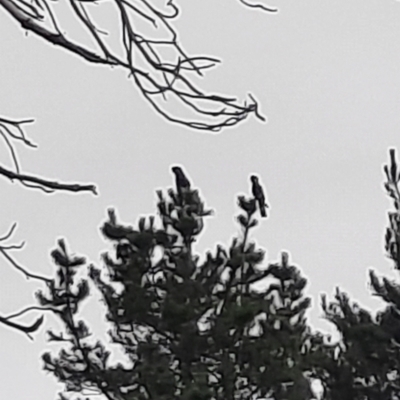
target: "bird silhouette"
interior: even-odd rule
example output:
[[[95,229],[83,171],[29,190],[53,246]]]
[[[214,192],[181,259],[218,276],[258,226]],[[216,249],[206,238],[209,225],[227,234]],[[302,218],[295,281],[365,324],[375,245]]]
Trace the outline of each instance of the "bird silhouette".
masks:
[[[182,190],[189,190],[191,185],[190,186],[190,182],[185,175],[181,167],[177,166],[173,166],[172,168],[172,172],[174,173],[176,181],[176,188],[179,195],[180,197],[182,194]]]
[[[259,182],[259,178],[253,174],[250,178],[250,179],[252,183],[252,193],[254,197],[258,203],[260,211],[261,217],[265,218],[267,216],[266,211],[266,207],[268,207],[268,205],[266,204],[264,192]]]

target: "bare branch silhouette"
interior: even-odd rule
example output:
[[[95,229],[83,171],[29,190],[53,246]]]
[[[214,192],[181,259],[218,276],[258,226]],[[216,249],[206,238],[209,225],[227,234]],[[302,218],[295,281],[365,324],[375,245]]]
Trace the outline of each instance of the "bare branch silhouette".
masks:
[[[36,34],[52,44],[60,46],[67,50],[92,63],[121,67],[127,71],[142,94],[155,110],[167,120],[190,128],[217,132],[224,128],[235,125],[244,120],[251,114],[265,122],[265,118],[259,113],[257,103],[251,95],[241,105],[236,98],[222,95],[206,93],[195,84],[193,76],[202,77],[204,71],[217,65],[221,60],[207,56],[189,56],[179,42],[178,34],[171,22],[180,16],[180,10],[173,0],[168,0],[164,6],[154,6],[150,0],[114,0],[107,2],[93,0],[69,0],[70,11],[75,19],[87,34],[94,46],[89,47],[70,37],[61,26],[57,16],[62,14],[57,8],[61,2],[45,0],[0,0],[0,4],[23,28]],[[107,29],[96,21],[95,15],[101,7],[110,7],[111,2],[113,10],[107,8],[107,15],[118,20],[118,27],[114,25]],[[272,13],[276,11],[259,3],[253,4],[243,0],[238,0],[244,5],[251,8],[258,8]],[[108,43],[108,38],[121,32],[123,37],[118,39],[120,48],[116,49]],[[180,105],[180,111],[176,108],[171,112],[170,106]]]
[[[276,8],[272,8],[261,3],[251,3],[245,0],[240,0],[238,1],[247,7],[260,9],[267,12],[271,12],[273,13],[278,12],[278,9]]]
[[[41,316],[32,324],[27,326],[11,321],[12,319],[32,310],[47,310],[43,307],[32,306],[26,308],[19,312],[6,317],[0,315],[0,323],[23,332],[32,340],[30,333],[37,331],[43,322],[43,316]],[[19,265],[8,253],[11,250],[20,250],[24,245],[24,241],[21,244],[7,245],[0,244],[0,252],[9,263],[14,267],[25,275],[27,279],[36,279],[46,283],[47,287],[51,287],[53,280],[40,275],[34,274],[30,272],[25,268]],[[4,242],[10,238],[14,232],[17,225],[15,222],[6,234],[0,237],[0,242]]]
[[[91,184],[73,184],[61,183],[30,175],[23,174],[21,173],[19,161],[14,147],[11,141],[22,141],[22,143],[29,147],[38,147],[27,138],[22,127],[23,124],[34,122],[32,119],[20,120],[13,120],[0,117],[0,135],[4,140],[9,150],[15,171],[10,170],[0,165],[0,174],[8,178],[12,181],[17,180],[22,184],[27,187],[39,189],[47,193],[51,193],[57,190],[64,190],[76,192],[83,191],[89,191],[97,195],[96,187]]]
[[[43,322],[44,318],[43,316],[39,317],[33,324],[28,326],[19,324],[11,321],[12,320],[8,317],[4,317],[0,316],[0,323],[8,326],[14,329],[16,329],[24,333],[32,340],[30,333],[37,331]]]

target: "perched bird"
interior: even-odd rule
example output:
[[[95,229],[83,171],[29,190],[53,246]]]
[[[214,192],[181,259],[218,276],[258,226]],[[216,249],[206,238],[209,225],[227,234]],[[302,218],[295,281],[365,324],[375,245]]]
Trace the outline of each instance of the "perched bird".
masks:
[[[187,190],[191,189],[190,188],[190,183],[186,176],[181,168],[177,166],[173,166],[172,168],[172,172],[174,173],[176,180],[176,187],[177,191],[180,196],[182,195],[182,189]]]
[[[266,211],[266,207],[269,207],[268,206],[265,201],[265,197],[264,192],[260,184],[259,185],[259,180],[257,176],[253,175],[250,177],[252,184],[252,193],[254,197],[258,203],[260,211],[260,213],[262,217],[266,217],[267,216]]]

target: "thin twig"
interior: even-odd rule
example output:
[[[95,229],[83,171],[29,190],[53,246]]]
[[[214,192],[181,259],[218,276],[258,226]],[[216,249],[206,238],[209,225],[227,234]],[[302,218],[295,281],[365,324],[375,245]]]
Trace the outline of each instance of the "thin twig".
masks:
[[[28,14],[15,3],[22,0],[0,0],[0,4],[20,23],[23,28],[33,32],[50,43],[60,46],[90,62],[121,67],[128,71],[135,84],[156,112],[169,121],[194,129],[216,132],[244,121],[251,114],[263,121],[267,120],[259,113],[257,104],[251,96],[249,105],[245,100],[242,105],[234,98],[207,93],[195,85],[189,75],[194,73],[201,77],[205,70],[216,65],[219,61],[212,57],[204,56],[189,56],[180,44],[178,34],[171,23],[180,16],[180,11],[173,0],[168,1],[164,8],[153,5],[147,0],[137,0],[133,5],[133,0],[110,0],[119,13],[119,25],[123,31],[120,43],[125,54],[122,58],[111,50],[99,33],[105,32],[97,23],[92,15],[92,1],[70,0],[73,14],[94,42],[96,49],[83,46],[73,41],[63,33],[49,0],[37,0],[29,7],[33,10],[37,7],[37,17],[34,11]],[[165,108],[166,100],[176,99],[183,110],[188,110],[196,116],[187,119],[169,112]],[[155,38],[138,31],[135,23],[138,19],[151,23],[157,35],[161,34],[163,38]],[[246,6],[270,12],[278,11],[260,4],[251,4],[244,0],[239,0]],[[166,59],[162,52],[163,47],[173,52],[173,60]],[[43,19],[54,27],[52,31],[43,25],[42,15],[47,16]]]
[[[25,184],[29,182],[41,185],[37,187],[49,193],[55,190],[63,190],[75,192],[84,191],[90,191],[97,196],[97,191],[95,185],[89,184],[72,184],[60,183],[56,181],[52,181],[48,180],[42,178],[29,175],[22,174],[16,173],[5,168],[0,165],[0,174],[10,179],[11,180],[15,179],[21,181],[21,183]],[[45,190],[49,188],[51,190]]]
[[[257,8],[267,12],[274,13],[279,11],[279,10],[275,8],[271,8],[264,5],[260,3],[253,4],[248,2],[244,0],[239,0],[242,4],[250,8]]]
[[[3,255],[14,267],[25,275],[27,279],[31,278],[43,281],[48,284],[52,281],[52,280],[43,276],[31,273],[25,268],[19,265],[7,252],[3,247],[0,247],[0,251]]]

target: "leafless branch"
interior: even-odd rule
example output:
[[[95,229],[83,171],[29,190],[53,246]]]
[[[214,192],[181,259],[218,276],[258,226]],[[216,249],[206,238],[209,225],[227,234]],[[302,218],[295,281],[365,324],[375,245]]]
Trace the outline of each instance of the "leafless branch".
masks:
[[[14,223],[11,227],[9,231],[2,237],[0,237],[0,241],[4,241],[11,237],[11,235],[12,235],[14,231],[17,226],[17,223]]]
[[[42,190],[47,193],[51,193],[57,190],[64,190],[76,192],[83,191],[90,191],[97,195],[96,187],[93,185],[72,184],[60,183],[56,181],[51,181],[41,178],[29,175],[22,174],[16,173],[5,168],[0,165],[0,174],[5,176],[11,180],[16,179],[26,186],[30,186],[26,182],[32,182],[38,184],[38,186],[33,186]]]
[[[21,249],[25,243],[23,242],[18,245],[9,245],[11,246],[0,245],[0,252],[8,261],[14,267],[25,275],[27,279],[31,278],[39,280],[49,284],[52,280],[44,277],[40,275],[34,274],[30,272],[25,268],[19,265],[8,253],[9,250]],[[2,242],[10,238],[15,229],[18,224],[14,223],[8,233],[2,237],[0,239]]]
[[[57,1],[37,0],[30,4],[27,0],[0,0],[0,4],[25,29],[31,31],[51,43],[60,46],[90,62],[121,67],[127,71],[145,98],[159,114],[169,121],[195,129],[217,132],[226,127],[235,125],[244,120],[251,114],[265,122],[265,118],[257,111],[257,103],[253,97],[241,104],[234,98],[207,93],[196,86],[190,73],[202,78],[204,70],[216,66],[220,60],[207,56],[189,56],[179,43],[178,35],[172,24],[173,20],[179,17],[180,11],[174,0],[168,0],[163,7],[153,5],[149,0],[111,0],[122,34],[120,41],[120,49],[116,52],[107,42],[105,32],[115,34],[116,27],[108,30],[98,24],[94,15],[94,5],[101,7],[106,3],[87,0],[69,0],[70,11],[95,44],[94,49],[80,44],[68,36],[61,28],[57,18]],[[247,7],[262,9],[271,13],[277,10],[258,4],[251,4],[244,0],[238,0]],[[168,104],[180,104],[180,111],[169,112]],[[139,23],[146,27],[138,30]],[[166,53],[173,55],[167,58]]]
[[[20,171],[20,167],[17,155],[14,147],[11,141],[22,141],[23,144],[29,147],[38,147],[33,143],[25,136],[25,135],[22,125],[33,121],[32,119],[20,120],[13,120],[0,117],[0,134],[4,139],[9,150],[15,171],[10,170],[0,165],[0,174],[8,178],[12,181],[17,180],[21,182],[24,186],[39,189],[47,193],[51,193],[57,190],[64,190],[76,192],[83,191],[90,191],[95,194],[97,194],[96,188],[94,185],[72,184],[60,183],[56,181],[52,181],[30,175],[22,174]]]
[[[275,8],[268,7],[261,3],[250,3],[244,0],[239,0],[239,2],[248,7],[253,8],[257,8],[267,12],[271,12],[274,13],[279,11],[277,10],[279,9]]]
[[[37,319],[32,325],[27,326],[19,324],[13,322],[8,318],[0,316],[0,323],[8,326],[15,329],[19,330],[24,333],[32,340],[34,340],[33,339],[30,334],[38,330],[42,323],[43,323],[44,317],[42,316]]]
[[[28,312],[33,311],[47,311],[56,312],[55,308],[50,307],[34,306],[30,306],[16,313],[9,315],[6,317],[4,318],[10,319],[18,317]]]
[[[32,325],[27,326],[16,323],[10,320],[22,315],[27,312],[33,310],[46,310],[49,308],[43,307],[32,306],[24,309],[19,312],[13,314],[6,317],[0,316],[0,323],[8,326],[14,329],[16,329],[24,333],[32,340],[30,333],[37,331],[41,325],[43,321],[43,316],[39,317]],[[22,244],[16,245],[0,245],[0,252],[9,263],[14,267],[25,275],[27,279],[33,278],[44,282],[48,285],[52,284],[52,280],[43,276],[31,273],[25,268],[19,265],[8,253],[8,251],[23,248],[24,242],[20,243]],[[0,237],[0,242],[3,242],[10,238],[14,232],[17,225],[18,224],[14,223],[6,234]]]
[[[25,275],[27,279],[31,278],[36,279],[43,281],[47,283],[51,281],[51,280],[40,275],[34,274],[30,272],[25,268],[21,266],[7,253],[7,249],[0,247],[0,252],[14,267]]]

